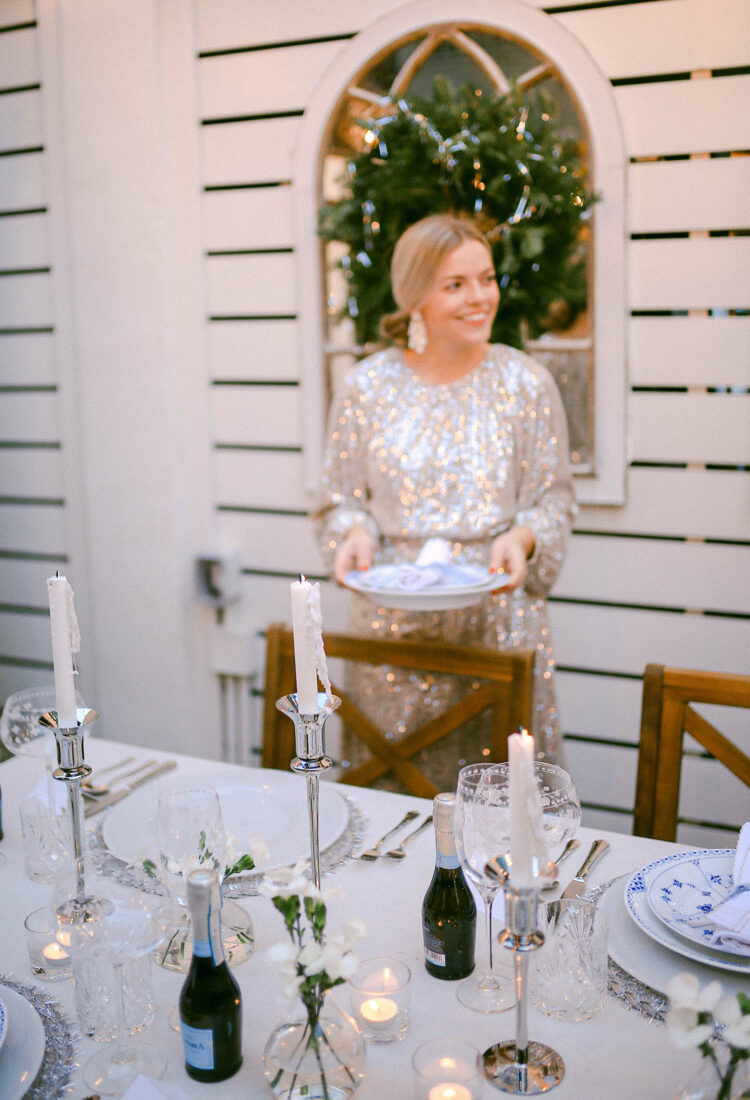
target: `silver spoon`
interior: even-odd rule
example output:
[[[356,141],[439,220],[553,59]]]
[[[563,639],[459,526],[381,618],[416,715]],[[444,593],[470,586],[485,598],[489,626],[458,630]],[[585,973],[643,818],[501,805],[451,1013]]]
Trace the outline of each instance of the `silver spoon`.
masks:
[[[156,763],[155,758],[147,761],[143,762],[102,784],[93,784],[89,781],[82,781],[81,786],[84,795],[96,798],[110,793],[113,786]]]
[[[555,874],[556,876],[560,865],[568,856],[580,846],[580,840],[572,837],[567,843],[561,854],[555,862]],[[559,881],[556,877],[554,881],[547,885],[542,887],[542,891],[551,890],[559,886]]]

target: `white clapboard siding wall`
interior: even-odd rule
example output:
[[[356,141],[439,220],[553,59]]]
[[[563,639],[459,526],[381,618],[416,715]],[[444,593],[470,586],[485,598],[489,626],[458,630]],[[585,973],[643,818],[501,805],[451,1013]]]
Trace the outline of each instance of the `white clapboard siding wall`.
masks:
[[[34,0],[17,0],[0,4],[0,322],[0,703],[13,691],[51,681],[51,667],[45,578],[68,560],[64,515],[66,493],[61,453],[51,267],[40,76],[37,48],[37,28]]]
[[[750,91],[749,12],[744,0],[666,0],[563,3],[534,3],[576,35],[613,84],[628,150],[629,464],[625,507],[583,507],[578,515],[570,552],[551,604],[568,763],[583,798],[587,823],[629,832],[632,824],[642,673],[648,662],[740,672],[750,672],[750,402],[747,348],[750,342],[750,122],[741,106]],[[304,349],[297,345],[291,162],[297,126],[320,73],[356,32],[397,5],[384,0],[327,3],[322,9],[286,0],[259,10],[235,0],[200,0],[198,8],[207,278],[211,300],[210,345],[220,535],[241,549],[248,605],[259,632],[270,620],[289,619],[287,586],[299,569],[324,581],[325,571],[306,510],[302,440],[306,401],[300,382]],[[748,814],[748,791],[697,751],[685,762],[680,840],[724,844]],[[330,629],[344,626],[346,601],[340,590],[324,582],[324,619]],[[750,751],[750,722],[736,711],[720,719]]]

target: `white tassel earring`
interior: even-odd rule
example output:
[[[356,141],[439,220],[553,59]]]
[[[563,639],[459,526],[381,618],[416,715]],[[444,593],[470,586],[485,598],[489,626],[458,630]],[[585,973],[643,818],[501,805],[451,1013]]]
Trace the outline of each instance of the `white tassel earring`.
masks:
[[[423,354],[427,345],[427,336],[425,324],[421,314],[417,309],[411,313],[408,327],[407,340],[407,344],[408,348],[414,351],[419,355]]]

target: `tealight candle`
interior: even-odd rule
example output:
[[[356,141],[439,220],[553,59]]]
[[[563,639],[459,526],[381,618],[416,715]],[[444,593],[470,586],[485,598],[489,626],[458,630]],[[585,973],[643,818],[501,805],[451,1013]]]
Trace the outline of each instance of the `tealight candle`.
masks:
[[[62,965],[69,957],[68,953],[58,942],[53,942],[42,948],[42,954],[47,961],[52,965]]]
[[[448,1082],[438,1084],[431,1088],[428,1094],[428,1100],[472,1100],[472,1095],[469,1089],[459,1083]]]
[[[359,970],[349,983],[352,1014],[366,1038],[372,1042],[384,1043],[401,1041],[408,1027],[409,1011],[410,970],[406,965],[396,960],[377,958],[361,961]]]
[[[386,997],[381,998],[373,997],[362,1003],[358,1009],[362,1017],[368,1023],[369,1027],[375,1030],[381,1030],[389,1028],[398,1011],[398,1004],[391,999]]]
[[[47,905],[28,914],[24,922],[31,970],[35,977],[44,981],[57,981],[70,977],[72,973],[72,960],[67,949],[70,945],[69,932],[60,932],[61,937],[68,937],[67,941],[60,942],[58,935],[59,928],[56,911]]]

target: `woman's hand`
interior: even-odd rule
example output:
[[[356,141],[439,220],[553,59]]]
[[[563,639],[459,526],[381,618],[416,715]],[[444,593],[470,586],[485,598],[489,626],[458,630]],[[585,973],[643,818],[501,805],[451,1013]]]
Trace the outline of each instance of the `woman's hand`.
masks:
[[[502,587],[502,591],[510,591],[517,588],[525,581],[528,571],[527,562],[534,552],[535,542],[533,533],[529,527],[524,526],[514,528],[497,537],[492,543],[489,571],[508,574],[508,580]]]
[[[376,550],[376,543],[369,531],[355,524],[348,532],[336,552],[334,558],[334,571],[335,579],[343,585],[345,576],[352,570],[367,570],[373,562]]]

